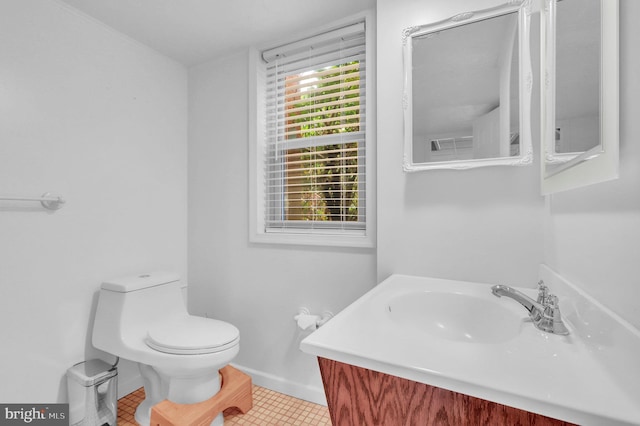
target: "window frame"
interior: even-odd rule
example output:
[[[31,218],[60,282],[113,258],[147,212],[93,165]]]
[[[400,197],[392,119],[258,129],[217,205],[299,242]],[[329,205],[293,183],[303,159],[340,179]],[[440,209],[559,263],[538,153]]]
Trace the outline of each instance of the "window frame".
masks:
[[[375,91],[375,24],[372,12],[368,11],[361,14],[340,20],[331,24],[267,46],[250,47],[249,52],[249,175],[249,241],[255,243],[268,243],[370,248],[375,247],[375,205],[375,168],[376,164],[375,141],[376,130]],[[364,208],[366,213],[364,230],[353,232],[348,230],[330,229],[324,230],[322,225],[314,228],[271,230],[267,232],[265,228],[265,187],[264,172],[266,139],[265,135],[266,121],[265,101],[266,93],[266,65],[262,59],[262,52],[276,46],[290,43],[363,21],[365,25],[366,55],[367,69],[364,86],[366,115],[365,120],[365,176],[364,183],[365,199]]]

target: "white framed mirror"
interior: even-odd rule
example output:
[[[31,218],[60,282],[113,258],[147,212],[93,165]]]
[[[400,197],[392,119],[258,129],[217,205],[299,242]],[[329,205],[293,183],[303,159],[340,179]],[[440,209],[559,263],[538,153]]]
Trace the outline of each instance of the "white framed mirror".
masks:
[[[541,12],[541,75],[545,76],[541,90],[541,191],[544,195],[576,188],[617,178],[619,159],[619,43],[618,38],[619,0],[544,0]]]
[[[461,13],[443,21],[406,28],[403,32],[404,74],[404,170],[408,172],[435,169],[457,169],[501,165],[526,165],[532,162],[531,126],[530,122],[531,94],[533,82],[529,44],[531,0],[517,0],[490,9]]]

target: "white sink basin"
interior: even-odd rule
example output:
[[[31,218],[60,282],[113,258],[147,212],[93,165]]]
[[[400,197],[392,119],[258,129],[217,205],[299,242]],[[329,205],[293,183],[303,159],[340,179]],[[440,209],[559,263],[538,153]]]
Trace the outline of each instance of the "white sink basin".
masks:
[[[507,341],[518,335],[522,321],[522,315],[518,315],[504,306],[504,301],[497,298],[493,301],[471,295],[457,293],[433,292],[417,292],[403,294],[392,298],[387,305],[387,312],[393,322],[402,327],[407,327],[434,337],[455,341],[482,343],[498,343]]]

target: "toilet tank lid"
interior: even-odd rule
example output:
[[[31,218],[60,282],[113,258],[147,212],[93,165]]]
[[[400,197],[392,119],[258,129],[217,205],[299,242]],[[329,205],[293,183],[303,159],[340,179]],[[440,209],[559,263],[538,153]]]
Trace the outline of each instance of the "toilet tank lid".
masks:
[[[158,272],[148,273],[132,276],[124,277],[103,282],[101,286],[102,289],[117,292],[129,292],[179,281],[180,277],[176,273]]]

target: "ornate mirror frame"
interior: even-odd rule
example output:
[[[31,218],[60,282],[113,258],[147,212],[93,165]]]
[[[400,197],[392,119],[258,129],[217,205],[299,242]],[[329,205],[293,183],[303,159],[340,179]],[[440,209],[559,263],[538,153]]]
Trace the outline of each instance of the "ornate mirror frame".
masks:
[[[556,97],[555,61],[556,53],[556,0],[543,0],[544,5],[541,11],[541,75],[545,76],[541,90],[541,191],[543,195],[551,194],[617,178],[619,161],[619,0],[600,0],[601,17],[600,108],[600,145],[578,155],[561,155],[554,153],[556,115],[555,111]],[[554,164],[553,171],[547,170],[547,164]]]
[[[480,167],[501,165],[518,166],[531,164],[533,157],[531,137],[531,98],[533,79],[530,52],[530,36],[531,0],[512,0],[503,5],[488,9],[461,13],[445,20],[429,24],[405,28],[402,35],[404,62],[404,91],[403,98],[404,120],[404,156],[403,167],[405,172],[439,169],[466,169]],[[517,12],[518,20],[519,84],[519,125],[520,151],[518,156],[479,159],[417,163],[413,161],[413,101],[412,68],[413,64],[412,51],[412,39],[419,36],[476,22],[508,14]]]

